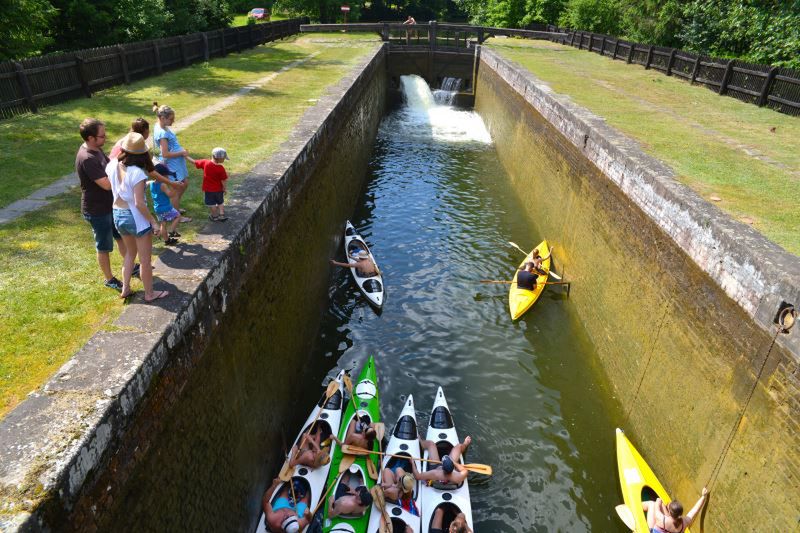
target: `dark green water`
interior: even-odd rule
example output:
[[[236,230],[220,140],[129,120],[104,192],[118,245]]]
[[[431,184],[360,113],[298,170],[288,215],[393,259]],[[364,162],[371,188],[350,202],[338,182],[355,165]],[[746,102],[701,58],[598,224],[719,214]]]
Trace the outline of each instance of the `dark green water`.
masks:
[[[491,464],[495,470],[491,478],[471,474],[470,484],[476,532],[565,531],[624,531],[612,508],[622,502],[617,479],[613,435],[620,410],[595,362],[594,349],[563,290],[549,286],[535,307],[519,323],[511,323],[507,306],[507,286],[480,284],[479,279],[510,279],[522,255],[507,244],[510,239],[529,249],[541,240],[534,221],[524,217],[491,144],[482,141],[476,114],[437,107],[426,109],[403,107],[384,119],[369,170],[365,191],[351,219],[372,247],[387,286],[386,304],[380,316],[371,309],[344,270],[336,272],[314,359],[329,361],[330,377],[340,368],[359,368],[369,354],[376,355],[382,399],[382,417],[391,428],[406,396],[413,393],[422,433],[427,426],[427,417],[437,385],[444,388],[461,438],[469,434],[475,439],[467,461]]]

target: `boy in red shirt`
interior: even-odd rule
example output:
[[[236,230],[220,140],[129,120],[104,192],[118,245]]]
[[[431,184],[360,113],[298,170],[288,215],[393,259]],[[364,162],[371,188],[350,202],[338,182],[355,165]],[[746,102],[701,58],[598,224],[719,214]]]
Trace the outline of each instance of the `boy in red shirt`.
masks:
[[[228,178],[223,162],[229,160],[225,148],[217,147],[212,150],[212,160],[205,159],[195,160],[188,157],[186,158],[198,168],[203,170],[203,177],[202,188],[205,198],[205,205],[210,208],[209,220],[214,221],[226,221],[227,218],[224,213],[224,195],[226,188],[225,182]]]

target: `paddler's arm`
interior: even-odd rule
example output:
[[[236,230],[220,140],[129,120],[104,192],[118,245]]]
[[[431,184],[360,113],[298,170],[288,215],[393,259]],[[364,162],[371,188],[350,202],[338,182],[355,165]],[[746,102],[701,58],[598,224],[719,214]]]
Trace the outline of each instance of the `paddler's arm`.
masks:
[[[262,500],[262,506],[265,513],[272,513],[273,509],[272,510],[271,500],[274,493],[276,489],[280,482],[280,478],[275,478],[272,483],[268,490],[266,491]]]
[[[702,490],[701,496],[696,503],[692,509],[686,515],[684,523],[687,528],[691,526],[694,520],[706,502],[707,500],[708,490],[705,486]]]
[[[330,263],[331,265],[349,268],[349,267],[354,266],[348,263],[344,263],[338,262],[332,259],[331,258]]]

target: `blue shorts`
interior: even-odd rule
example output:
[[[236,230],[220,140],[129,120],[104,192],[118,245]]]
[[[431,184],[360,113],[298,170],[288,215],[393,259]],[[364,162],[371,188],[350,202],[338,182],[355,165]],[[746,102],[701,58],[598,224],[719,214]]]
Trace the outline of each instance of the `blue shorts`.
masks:
[[[121,237],[114,225],[114,221],[112,213],[104,215],[90,215],[84,214],[84,219],[89,222],[92,227],[97,251],[107,253],[113,251],[114,245],[114,240],[119,240]]]
[[[164,222],[169,222],[180,216],[179,211],[174,208],[170,210],[162,213],[156,212],[156,216],[157,220]]]
[[[204,192],[205,198],[205,206],[212,206],[223,205],[224,201],[224,191],[217,192]]]
[[[120,209],[114,208],[113,215],[114,224],[121,235],[132,235],[138,237],[143,236],[153,230],[150,226],[140,232],[137,232],[136,227],[136,223],[131,210],[129,209]]]

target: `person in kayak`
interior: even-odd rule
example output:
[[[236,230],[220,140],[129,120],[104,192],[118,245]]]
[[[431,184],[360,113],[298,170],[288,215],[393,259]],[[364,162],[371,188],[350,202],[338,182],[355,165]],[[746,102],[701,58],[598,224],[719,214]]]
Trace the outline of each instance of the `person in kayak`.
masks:
[[[534,269],[542,275],[546,275],[547,273],[541,266],[544,260],[548,259],[552,255],[552,250],[546,257],[542,257],[538,248],[535,248],[532,253],[532,261],[534,264]]]
[[[331,435],[331,439],[335,440],[340,445],[345,444],[368,449],[372,449],[374,440],[377,435],[375,424],[363,421],[356,415],[351,421],[348,427],[345,438],[344,443],[334,435]]]
[[[473,533],[466,520],[464,513],[459,512],[449,525],[447,529],[448,533]],[[430,533],[444,533],[444,521],[445,511],[441,508],[437,508],[432,519]]]
[[[369,253],[361,249],[355,257],[351,257],[352,263],[346,263],[338,262],[333,259],[330,260],[330,263],[335,266],[345,267],[348,268],[355,267],[358,274],[362,278],[375,276],[379,273],[377,267],[370,258]]]
[[[537,270],[534,262],[526,262],[518,272],[517,275],[517,288],[533,291],[536,287],[538,276],[545,273]]]
[[[350,474],[348,473],[342,479],[337,487],[334,497],[329,501],[328,516],[331,518],[342,515],[351,516],[362,516],[373,503],[373,499],[366,486],[360,485],[354,490],[349,487],[347,483]]]
[[[400,467],[396,468],[396,473],[387,467],[383,471],[383,480],[381,484],[384,494],[386,498],[410,513],[415,516],[419,516],[419,512],[413,499],[413,492],[415,481],[413,474],[407,473]]]
[[[419,472],[416,467],[416,463],[412,462],[413,475],[417,480],[429,482],[440,482],[457,486],[461,485],[468,475],[468,471],[461,466],[458,461],[466,452],[472,440],[468,435],[463,442],[455,445],[448,455],[440,459],[438,449],[435,442],[420,438],[421,447],[427,450],[429,459],[436,461],[441,461],[441,465],[436,465],[434,469],[424,472]]]
[[[293,446],[291,453],[292,459],[288,467],[292,468],[297,465],[303,465],[312,468],[316,468],[326,465],[330,460],[330,448],[320,445],[321,433],[317,425],[315,433],[306,433],[300,440],[302,448],[297,445]]]
[[[298,501],[296,507],[291,501],[291,490],[288,484],[284,484],[273,505],[272,498],[281,481],[279,478],[275,478],[263,497],[262,504],[265,515],[265,520],[270,531],[288,533],[298,533],[310,523],[311,515],[309,508],[310,495],[304,491],[302,486],[295,487],[295,495]]]
[[[707,500],[708,490],[704,486],[701,496],[693,507],[684,518],[682,505],[679,501],[674,500],[665,506],[661,498],[657,498],[655,502],[651,501],[646,501],[642,502],[642,507],[647,515],[647,523],[651,533],[681,533],[691,526]]]

